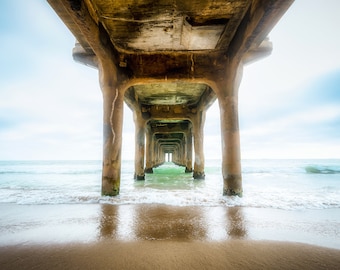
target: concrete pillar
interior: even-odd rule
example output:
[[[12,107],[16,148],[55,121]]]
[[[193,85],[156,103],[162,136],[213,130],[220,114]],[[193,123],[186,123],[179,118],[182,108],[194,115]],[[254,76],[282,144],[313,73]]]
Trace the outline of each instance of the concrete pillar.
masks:
[[[157,147],[156,144],[156,139],[153,133],[152,134],[152,149],[151,156],[152,168],[156,167],[156,152],[157,154],[156,147]]]
[[[205,178],[204,167],[205,163],[204,156],[203,144],[204,138],[204,132],[205,115],[205,111],[198,111],[196,116],[194,117],[192,122],[193,126],[194,148],[195,155],[194,166],[193,178],[196,179],[203,179]]]
[[[185,161],[186,155],[186,141],[184,136],[182,140],[181,139],[180,148],[179,155],[180,165],[182,166],[186,166],[186,159]]]
[[[191,173],[192,171],[192,134],[191,127],[189,127],[185,135],[186,135],[186,165],[185,172],[187,173]]]
[[[145,119],[144,121],[141,115],[141,112],[137,111],[134,111],[135,133],[135,169],[134,178],[137,180],[145,180],[144,167],[145,143]]]
[[[159,150],[160,152],[158,140],[155,137],[154,139],[154,167],[156,167],[160,165],[159,158]]]
[[[156,138],[154,138],[154,145],[153,160],[153,167],[157,167],[158,165],[158,144]]]
[[[240,140],[238,116],[238,88],[241,80],[243,68],[242,64],[238,64],[240,65],[229,68],[223,85],[220,85],[221,90],[218,95],[218,99],[220,111],[221,127],[222,151],[222,160],[223,188],[223,195],[235,195],[242,196],[242,181],[241,168],[240,145]]]
[[[160,144],[158,147],[158,164],[160,165],[164,163],[165,161],[165,153],[163,148]]]
[[[145,164],[146,163],[144,172],[147,173],[153,173],[153,166],[152,157],[154,149],[153,144],[153,138],[150,126],[148,124],[146,127],[146,160]]]
[[[120,186],[121,156],[122,140],[123,109],[124,95],[123,91],[119,87],[119,83],[117,77],[117,71],[113,64],[110,62],[108,63],[100,63],[99,66],[100,84],[103,95],[103,159],[102,182],[102,195],[114,196],[119,194]]]

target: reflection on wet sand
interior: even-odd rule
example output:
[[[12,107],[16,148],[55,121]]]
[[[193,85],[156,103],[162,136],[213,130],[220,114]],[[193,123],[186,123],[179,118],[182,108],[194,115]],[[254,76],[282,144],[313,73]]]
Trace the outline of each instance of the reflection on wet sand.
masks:
[[[139,205],[135,207],[134,224],[134,232],[137,239],[150,240],[148,239],[157,240],[204,240],[206,237],[206,228],[207,224],[202,211],[198,208],[174,207],[170,207],[159,205]]]
[[[101,214],[99,228],[99,233],[100,237],[98,238],[117,238],[117,229],[119,225],[118,216],[118,210],[119,208],[108,204],[105,204],[101,205]]]
[[[229,207],[227,208],[226,209],[226,222],[227,220],[229,226],[227,228],[227,235],[232,239],[246,239],[247,237],[247,230],[244,215],[242,209],[243,208],[235,207]]]
[[[162,205],[122,205],[118,206],[106,204],[102,204],[101,207],[100,223],[98,229],[99,239],[113,239],[129,241],[138,240],[166,240],[189,241],[195,240],[204,241],[217,241],[229,239],[247,239],[247,230],[242,209],[243,208],[231,207],[197,207],[193,206],[183,207],[178,207]]]

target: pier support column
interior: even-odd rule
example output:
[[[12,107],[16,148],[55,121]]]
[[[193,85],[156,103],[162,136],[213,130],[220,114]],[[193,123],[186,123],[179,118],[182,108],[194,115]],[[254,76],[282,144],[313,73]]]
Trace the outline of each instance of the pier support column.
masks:
[[[194,167],[193,178],[196,179],[205,179],[204,167],[205,163],[204,156],[203,144],[204,138],[204,132],[205,115],[205,111],[198,111],[196,116],[194,117],[192,122],[193,124],[194,149],[195,154]]]
[[[191,127],[189,127],[187,132],[186,133],[186,165],[185,172],[187,173],[191,173],[192,171],[192,132]]]
[[[134,178],[137,180],[145,180],[144,167],[145,144],[145,121],[142,117],[140,112],[135,111],[134,113],[135,131],[135,171]]]
[[[119,87],[119,84],[116,67],[109,60],[108,63],[100,63],[99,68],[100,85],[103,95],[103,160],[102,183],[102,195],[115,196],[119,194],[120,186],[121,159],[122,137],[123,111],[124,94]]]
[[[238,90],[242,75],[243,68],[242,63],[229,68],[226,75],[226,79],[220,85],[220,90],[218,94],[218,99],[220,111],[222,148],[222,171],[224,184],[223,185],[223,195],[235,195],[242,196],[242,181],[241,168],[240,145],[240,140],[238,116]]]
[[[153,134],[152,134],[150,126],[148,125],[146,128],[146,160],[145,164],[146,163],[144,172],[147,173],[153,173],[153,166],[152,157],[154,149],[153,142]]]
[[[159,157],[160,155],[159,151],[160,151],[159,143],[157,139],[155,137],[154,139],[154,155],[153,153],[154,161],[154,167],[156,167],[160,165]]]

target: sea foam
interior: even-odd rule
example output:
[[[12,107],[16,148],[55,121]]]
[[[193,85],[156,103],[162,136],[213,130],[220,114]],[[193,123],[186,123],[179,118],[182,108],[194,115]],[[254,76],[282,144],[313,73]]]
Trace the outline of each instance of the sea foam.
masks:
[[[222,196],[223,183],[221,173],[221,162],[208,160],[205,168],[206,180],[193,180],[192,174],[184,173],[184,168],[168,163],[154,170],[154,174],[146,174],[146,181],[134,181],[133,176],[133,161],[124,161],[122,165],[122,171],[120,195],[116,197],[109,197],[101,196],[101,161],[0,161],[0,203],[29,204],[162,204],[180,206],[190,206],[194,205],[209,206],[232,206],[289,209],[315,209],[340,208],[340,181],[339,177],[340,167],[340,160],[242,160],[243,182],[243,197],[230,197]]]

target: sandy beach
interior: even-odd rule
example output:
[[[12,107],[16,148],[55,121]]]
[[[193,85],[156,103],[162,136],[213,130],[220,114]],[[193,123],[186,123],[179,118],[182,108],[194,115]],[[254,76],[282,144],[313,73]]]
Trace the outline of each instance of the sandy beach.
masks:
[[[340,251],[300,244],[263,241],[232,240],[215,243],[211,242],[161,241],[142,241],[130,242],[108,241],[92,244],[76,244],[41,246],[26,246],[1,248],[0,264],[2,269],[122,269],[319,269],[340,269]]]
[[[44,205],[27,205],[1,204],[0,209],[0,269],[7,269],[340,269],[340,209],[334,209],[293,211],[259,208],[216,207],[149,205],[112,205],[106,204]]]

